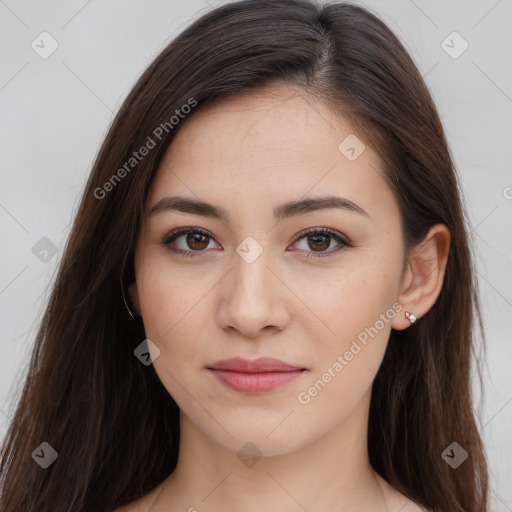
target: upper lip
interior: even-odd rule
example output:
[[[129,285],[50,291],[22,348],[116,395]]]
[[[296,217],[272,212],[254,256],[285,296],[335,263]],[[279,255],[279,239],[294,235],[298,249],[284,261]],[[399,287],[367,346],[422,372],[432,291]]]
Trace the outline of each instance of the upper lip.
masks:
[[[305,368],[287,363],[275,358],[263,357],[253,360],[249,360],[239,357],[221,360],[220,360],[209,366],[208,369],[235,371],[249,373],[274,372],[283,372],[300,370],[304,370]]]

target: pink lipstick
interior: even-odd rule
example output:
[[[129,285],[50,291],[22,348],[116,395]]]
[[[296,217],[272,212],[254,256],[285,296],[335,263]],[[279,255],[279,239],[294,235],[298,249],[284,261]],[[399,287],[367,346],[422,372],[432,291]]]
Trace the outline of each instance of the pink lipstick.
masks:
[[[219,361],[207,367],[219,381],[231,389],[239,392],[252,393],[261,393],[270,391],[287,383],[300,376],[306,369],[302,367],[289,364],[277,359],[264,357],[253,360],[248,360],[238,357]]]

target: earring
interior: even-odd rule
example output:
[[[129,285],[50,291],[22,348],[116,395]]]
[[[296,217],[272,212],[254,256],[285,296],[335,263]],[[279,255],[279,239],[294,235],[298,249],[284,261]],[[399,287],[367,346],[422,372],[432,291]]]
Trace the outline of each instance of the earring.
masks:
[[[120,276],[120,282],[122,297],[126,308],[132,319],[136,319],[130,308],[128,305],[125,295],[123,281],[124,272],[126,261],[128,254],[126,254],[123,262],[121,271]],[[141,315],[136,315],[139,316]]]
[[[413,324],[417,319],[416,315],[408,311],[405,311],[405,316],[410,322],[410,324]]]
[[[122,280],[121,281],[121,290],[124,303],[127,310],[130,315],[134,320],[135,318],[129,306],[128,305],[125,295]]]

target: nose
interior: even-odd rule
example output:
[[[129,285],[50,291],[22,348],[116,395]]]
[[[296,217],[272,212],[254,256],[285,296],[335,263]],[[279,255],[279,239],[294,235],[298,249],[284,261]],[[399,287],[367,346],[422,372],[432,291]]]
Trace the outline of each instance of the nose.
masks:
[[[289,320],[289,315],[287,309],[286,287],[278,276],[278,270],[269,257],[270,250],[265,250],[252,262],[247,261],[237,253],[233,257],[233,267],[226,277],[220,291],[222,295],[219,308],[219,321],[223,329],[235,331],[238,336],[253,339],[263,336],[263,331],[268,331],[268,334],[275,334],[283,329]]]

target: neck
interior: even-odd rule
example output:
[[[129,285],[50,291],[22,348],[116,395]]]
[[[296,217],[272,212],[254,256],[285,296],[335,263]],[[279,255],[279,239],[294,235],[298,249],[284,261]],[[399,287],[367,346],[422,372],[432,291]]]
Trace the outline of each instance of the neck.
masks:
[[[351,416],[317,440],[297,450],[279,455],[256,457],[243,457],[206,437],[182,412],[180,419],[180,450],[176,468],[168,478],[162,491],[151,508],[152,512],[161,510],[214,511],[260,512],[264,510],[278,510],[282,512],[314,511],[328,510],[348,512],[387,512],[386,504],[382,489],[370,464],[367,451],[367,434],[369,394]]]

